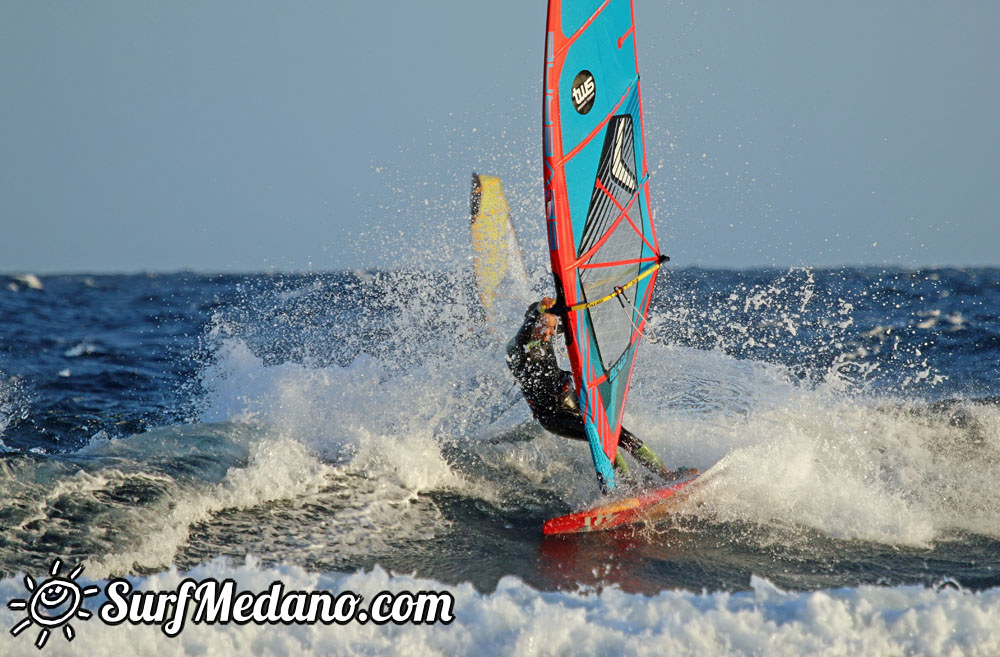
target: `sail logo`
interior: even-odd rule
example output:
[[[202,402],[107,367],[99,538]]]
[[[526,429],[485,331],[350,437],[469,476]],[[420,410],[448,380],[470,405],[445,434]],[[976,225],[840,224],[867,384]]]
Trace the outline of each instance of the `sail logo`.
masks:
[[[571,91],[573,104],[576,111],[581,114],[587,114],[592,107],[596,96],[596,84],[593,76],[588,70],[583,70],[578,73],[574,79]]]
[[[624,158],[624,143],[626,124],[631,128],[631,121],[625,120],[619,120],[617,125],[611,172],[613,176],[627,191],[632,192],[636,191],[636,181],[635,177],[630,170]]]

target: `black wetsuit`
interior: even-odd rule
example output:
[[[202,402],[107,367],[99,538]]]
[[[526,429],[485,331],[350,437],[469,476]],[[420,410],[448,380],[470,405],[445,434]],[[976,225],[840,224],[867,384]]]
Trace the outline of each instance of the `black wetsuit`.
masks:
[[[526,400],[536,420],[548,431],[568,438],[586,441],[587,437],[576,397],[571,373],[559,369],[551,338],[547,340],[531,339],[534,329],[540,318],[537,301],[526,310],[524,322],[513,339],[508,343],[506,360],[509,367],[520,385]],[[659,473],[664,465],[630,432],[622,426],[619,442],[621,446],[655,472]],[[650,455],[655,461],[650,463]]]

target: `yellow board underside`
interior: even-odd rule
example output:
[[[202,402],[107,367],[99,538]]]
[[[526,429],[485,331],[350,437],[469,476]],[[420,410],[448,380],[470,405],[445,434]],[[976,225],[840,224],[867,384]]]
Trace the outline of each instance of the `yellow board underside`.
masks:
[[[502,189],[500,180],[497,176],[480,175],[480,197],[479,212],[473,220],[471,227],[476,279],[481,300],[488,314],[493,315],[501,283],[512,267],[512,248],[516,248],[516,241],[509,220],[509,207]]]

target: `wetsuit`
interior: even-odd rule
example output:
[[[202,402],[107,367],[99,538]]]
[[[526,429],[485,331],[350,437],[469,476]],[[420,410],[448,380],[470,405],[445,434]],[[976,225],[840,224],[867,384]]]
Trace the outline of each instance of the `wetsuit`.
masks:
[[[509,367],[520,385],[526,400],[536,420],[548,431],[568,438],[586,441],[587,437],[575,393],[572,374],[559,368],[551,339],[533,339],[536,326],[540,320],[539,303],[535,302],[526,310],[524,322],[513,339],[508,343],[506,360]],[[656,455],[628,430],[622,427],[618,444],[654,473],[671,479],[675,474],[668,471]],[[627,466],[620,452],[616,455],[615,468],[627,473]]]

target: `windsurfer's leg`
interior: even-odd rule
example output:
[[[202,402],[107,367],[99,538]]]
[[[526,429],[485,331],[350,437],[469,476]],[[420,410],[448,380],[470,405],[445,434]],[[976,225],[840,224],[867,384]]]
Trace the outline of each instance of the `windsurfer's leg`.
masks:
[[[536,418],[547,431],[573,440],[588,441],[583,421],[578,412],[579,411],[561,408]],[[613,466],[617,474],[627,475],[628,467],[620,450],[616,455]],[[610,494],[610,489],[602,475],[598,471],[597,476],[602,494]]]
[[[619,445],[625,449],[644,466],[652,472],[669,481],[678,478],[699,473],[698,469],[683,467],[673,471],[668,470],[660,458],[639,439],[622,426]]]
[[[656,454],[651,451],[644,443],[625,428],[622,426],[619,442],[619,446],[624,448],[628,452],[645,467],[656,474],[661,475],[666,471],[666,467]]]
[[[583,422],[578,412],[574,411],[556,410],[537,417],[540,424],[548,431],[567,438],[584,441],[588,441]]]

